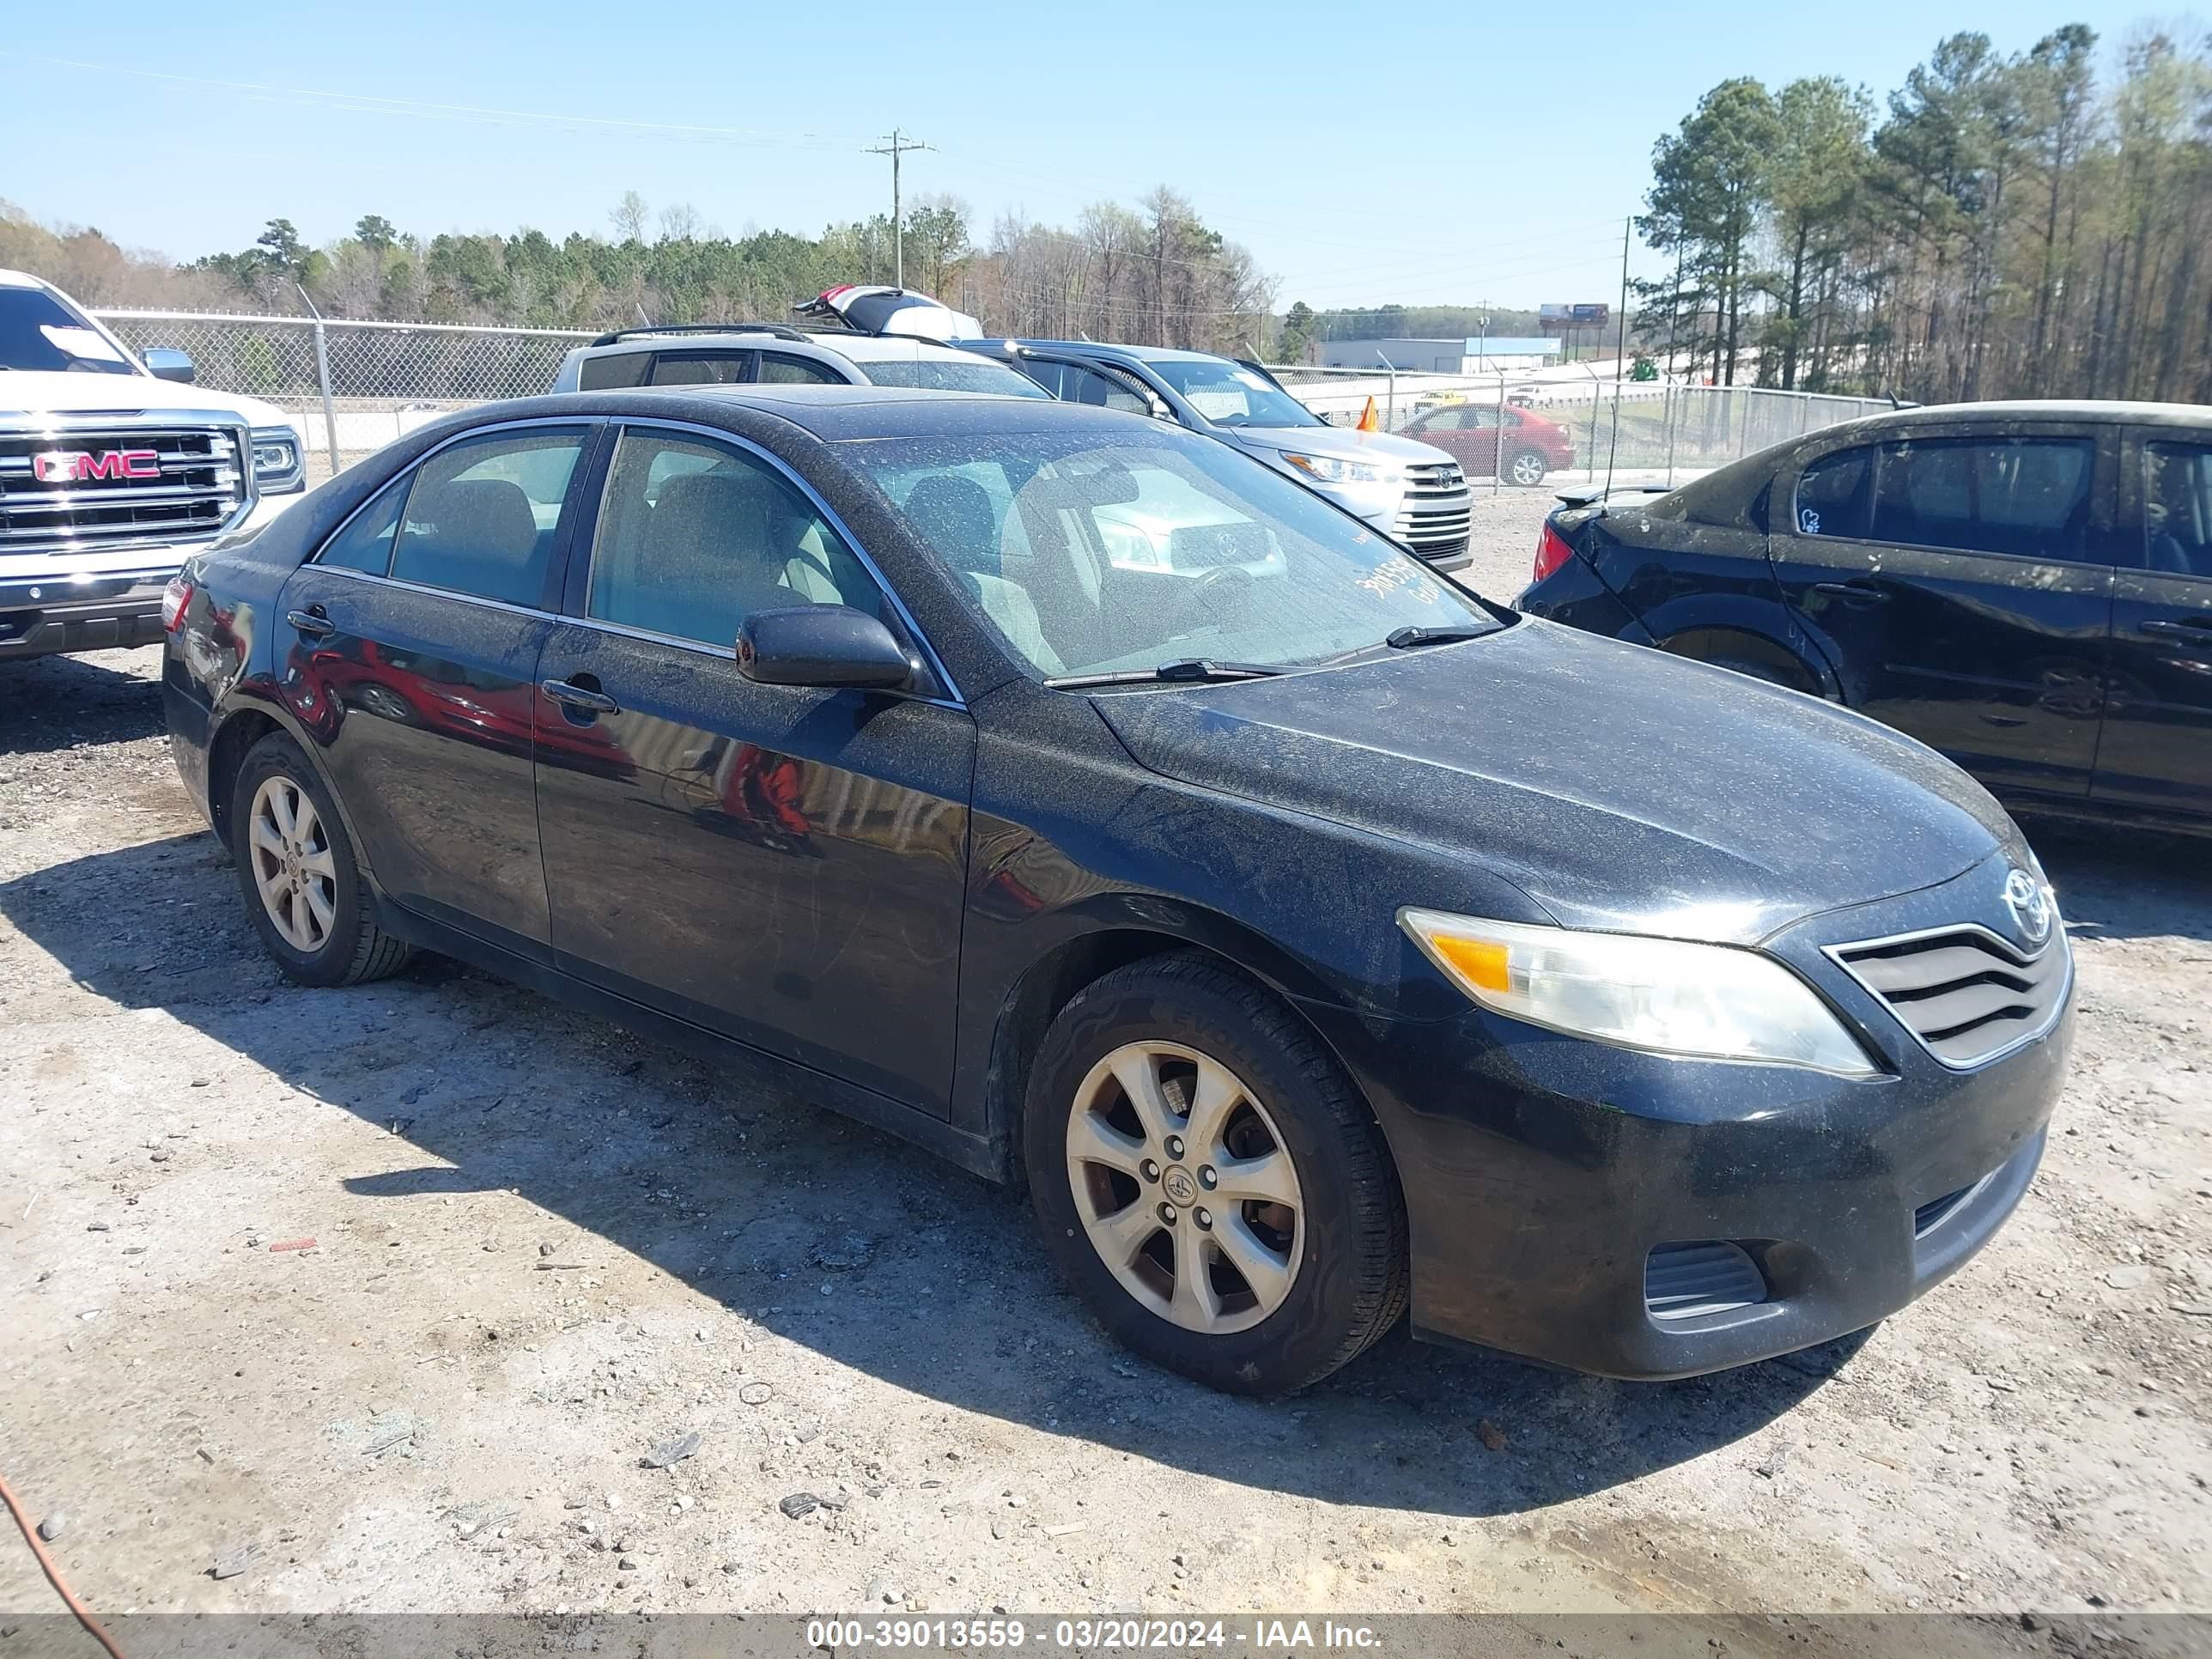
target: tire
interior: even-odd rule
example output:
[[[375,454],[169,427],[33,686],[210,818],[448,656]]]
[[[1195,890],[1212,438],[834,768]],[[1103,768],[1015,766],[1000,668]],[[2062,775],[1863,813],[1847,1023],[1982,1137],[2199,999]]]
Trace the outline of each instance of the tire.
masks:
[[[1378,1126],[1332,1055],[1267,992],[1206,957],[1181,953],[1139,962],[1105,975],[1078,994],[1053,1022],[1032,1068],[1024,1111],[1024,1162],[1046,1249],[1101,1322],[1127,1347],[1165,1367],[1229,1393],[1276,1395],[1310,1386],[1348,1362],[1394,1327],[1407,1304],[1407,1243],[1402,1197]],[[1150,1129],[1123,1075],[1158,1083]],[[1235,1198],[1237,1187],[1266,1197]]]
[[[1533,486],[1540,484],[1549,470],[1547,461],[1540,453],[1532,450],[1523,450],[1512,454],[1507,465],[1507,478],[1510,483],[1521,486]]]
[[[270,732],[248,750],[234,785],[230,816],[232,854],[248,912],[268,952],[289,977],[305,986],[323,987],[353,985],[386,976],[407,964],[415,948],[377,927],[367,885],[336,806],[306,756],[288,735]]]

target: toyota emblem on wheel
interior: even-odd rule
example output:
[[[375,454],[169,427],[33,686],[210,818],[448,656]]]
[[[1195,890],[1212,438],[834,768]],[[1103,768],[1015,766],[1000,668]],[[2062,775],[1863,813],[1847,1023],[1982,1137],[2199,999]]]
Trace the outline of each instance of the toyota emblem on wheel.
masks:
[[[2026,940],[2032,945],[2041,944],[2048,936],[2051,928],[2051,907],[2045,890],[2028,871],[2016,866],[2011,870],[2005,883],[2003,896]]]

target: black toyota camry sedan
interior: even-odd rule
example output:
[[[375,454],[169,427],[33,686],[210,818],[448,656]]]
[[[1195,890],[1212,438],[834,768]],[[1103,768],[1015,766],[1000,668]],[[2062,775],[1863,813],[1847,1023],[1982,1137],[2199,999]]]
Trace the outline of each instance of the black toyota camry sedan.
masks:
[[[1483,604],[1297,483],[1223,445],[1139,417],[1059,403],[865,388],[762,387],[585,394],[489,406],[428,426],[319,489],[255,538],[199,556],[171,590],[165,697],[182,776],[235,860],[243,901],[276,962],[306,985],[347,985],[397,970],[417,948],[447,953],[713,1056],[738,1091],[768,1075],[1032,1195],[1044,1248],[1113,1332],[1156,1360],[1228,1389],[1290,1390],[1344,1364],[1410,1311],[1415,1331],[1621,1377],[1679,1377],[1768,1357],[1863,1328],[1902,1308],[1988,1241],[2032,1180],[2066,1060],[2072,958],[2033,854],[1991,797],[1929,750],[1846,710]]]
[[[1571,625],[1709,661],[1848,705],[1932,744],[2020,811],[2212,834],[2212,411],[2200,406],[2087,401],[1936,405],[1850,421],[1767,450],[1668,494],[1572,500],[1546,524],[1523,609]]]

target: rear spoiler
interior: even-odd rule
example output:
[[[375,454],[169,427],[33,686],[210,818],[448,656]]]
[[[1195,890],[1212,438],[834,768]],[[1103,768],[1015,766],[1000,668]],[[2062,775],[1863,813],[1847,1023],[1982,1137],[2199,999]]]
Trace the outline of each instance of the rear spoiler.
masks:
[[[1644,484],[1613,486],[1589,486],[1556,492],[1555,498],[1572,509],[1604,504],[1608,495],[1616,489],[1621,492],[1660,495],[1672,493],[1672,487],[1664,485]]]

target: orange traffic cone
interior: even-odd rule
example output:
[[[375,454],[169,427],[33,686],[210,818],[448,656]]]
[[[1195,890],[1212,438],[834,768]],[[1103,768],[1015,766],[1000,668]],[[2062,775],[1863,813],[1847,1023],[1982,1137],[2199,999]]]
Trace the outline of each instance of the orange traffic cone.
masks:
[[[1370,394],[1366,400],[1363,412],[1356,426],[1357,430],[1370,432],[1380,430],[1381,422],[1376,401]]]

